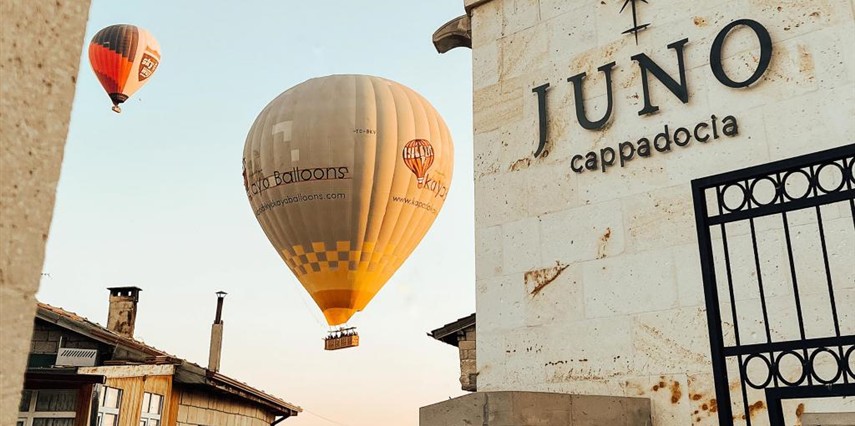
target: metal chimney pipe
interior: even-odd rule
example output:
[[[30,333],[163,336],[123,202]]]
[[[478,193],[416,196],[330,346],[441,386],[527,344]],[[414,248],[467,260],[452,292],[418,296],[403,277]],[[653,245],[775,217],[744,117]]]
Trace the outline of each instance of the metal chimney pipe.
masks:
[[[214,323],[217,324],[222,323],[222,310],[224,298],[227,293],[222,291],[216,293],[218,297],[217,304],[216,314]]]
[[[223,334],[223,330],[222,311],[224,299],[227,293],[223,291],[216,292],[217,298],[217,305],[214,323],[212,324],[209,357],[208,370],[215,372],[219,371],[221,355]]]

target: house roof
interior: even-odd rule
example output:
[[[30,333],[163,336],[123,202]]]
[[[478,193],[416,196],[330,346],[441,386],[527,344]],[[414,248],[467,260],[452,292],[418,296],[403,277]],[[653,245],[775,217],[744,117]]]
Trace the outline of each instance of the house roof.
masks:
[[[292,404],[242,382],[175,356],[135,339],[123,336],[70,311],[39,302],[36,317],[103,343],[116,346],[131,352],[135,355],[135,359],[130,359],[125,363],[132,364],[148,363],[155,364],[167,363],[176,365],[176,370],[173,378],[176,383],[205,388],[238,397],[269,408],[278,415],[293,416],[303,411],[301,407]],[[111,365],[117,365],[114,360]]]
[[[465,332],[465,329],[476,326],[476,314],[474,313],[470,315],[459,319],[453,322],[447,324],[428,333],[429,336],[435,339],[456,347],[458,346],[458,341],[457,336],[461,333]]]

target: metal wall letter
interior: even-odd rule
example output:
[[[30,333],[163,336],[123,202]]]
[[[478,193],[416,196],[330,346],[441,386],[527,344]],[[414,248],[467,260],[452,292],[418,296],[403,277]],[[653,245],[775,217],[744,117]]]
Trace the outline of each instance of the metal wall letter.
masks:
[[[547,83],[532,89],[532,92],[536,93],[538,98],[539,131],[539,142],[538,147],[534,155],[537,159],[543,151],[547,142],[547,134],[548,128],[547,115],[546,92],[550,85]]]
[[[736,88],[742,88],[747,87],[760,79],[768,68],[770,64],[773,48],[771,37],[768,31],[763,25],[756,21],[748,19],[740,19],[729,24],[722,29],[715,39],[710,52],[710,65],[713,73],[719,82],[729,87]],[[753,75],[743,82],[736,82],[729,78],[725,72],[722,63],[722,50],[724,41],[732,30],[739,25],[744,25],[752,29],[759,39],[761,51],[758,66]]]
[[[586,75],[585,73],[578,74],[567,79],[569,81],[573,83],[576,112],[578,121],[583,128],[590,130],[602,129],[608,121],[611,115],[613,107],[612,85],[611,76],[611,70],[615,65],[615,61],[597,68],[605,74],[607,90],[607,109],[603,117],[596,121],[589,121],[586,115],[584,103],[582,83]]]
[[[631,57],[634,61],[638,62],[642,77],[642,81],[644,102],[644,108],[637,114],[642,115],[653,113],[659,110],[659,107],[651,104],[650,98],[648,78],[648,71],[651,73],[685,104],[689,99],[683,53],[683,46],[688,43],[688,38],[667,45],[667,47],[676,50],[677,54],[680,79],[679,84],[672,78],[645,54],[638,54]]]

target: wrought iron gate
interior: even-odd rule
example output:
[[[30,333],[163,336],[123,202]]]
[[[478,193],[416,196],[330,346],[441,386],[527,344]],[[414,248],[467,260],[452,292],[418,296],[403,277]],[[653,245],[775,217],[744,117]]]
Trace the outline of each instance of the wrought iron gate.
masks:
[[[838,148],[696,180],[692,184],[718,411],[720,426],[732,424],[734,419],[743,419],[750,426],[758,408],[768,407],[769,424],[784,425],[783,400],[825,397],[855,396],[855,304],[852,297],[855,287],[855,144]],[[763,397],[765,402],[750,403],[749,394]],[[734,377],[734,382],[729,381],[729,370]]]

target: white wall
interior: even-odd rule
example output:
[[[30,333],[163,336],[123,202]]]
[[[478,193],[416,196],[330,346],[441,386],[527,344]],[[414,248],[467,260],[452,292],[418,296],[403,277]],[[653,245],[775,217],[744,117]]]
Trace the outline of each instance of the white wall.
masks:
[[[522,390],[651,397],[656,425],[717,424],[708,337],[690,185],[692,179],[855,142],[855,23],[851,0],[783,1],[747,0],[654,0],[639,6],[639,22],[653,24],[636,40],[620,33],[632,25],[630,12],[619,13],[622,0],[492,0],[472,9],[476,206],[478,391]],[[709,57],[712,40],[727,23],[742,18],[757,20],[769,30],[775,48],[770,66],[760,81],[745,90],[721,86],[710,70]],[[629,162],[626,166],[578,174],[570,171],[571,156],[657,135],[667,123],[671,129],[709,120],[712,115],[737,117],[740,134],[702,144],[698,142]],[[823,207],[824,225],[831,230],[838,306],[855,306],[855,232],[848,204]],[[684,38],[690,100],[685,105],[657,81],[651,80],[652,100],[660,109],[658,114],[638,116],[642,103],[641,75],[631,56],[644,52],[677,79],[676,53],[665,46]],[[792,291],[779,222],[760,224],[761,262],[779,300],[791,300]],[[614,60],[614,111],[605,131],[586,131],[577,123],[570,76],[587,71],[585,89],[590,118],[599,118],[606,104],[604,78],[597,68]],[[725,70],[734,77],[746,78],[755,70],[760,50],[751,31],[737,30],[725,44]],[[538,135],[537,98],[531,89],[549,82],[549,155],[534,159]],[[842,408],[840,400],[785,404],[788,424],[796,421],[796,411],[855,410],[851,397]],[[791,233],[805,232],[803,249],[815,248],[812,217],[792,216]],[[793,318],[781,305],[775,332],[787,337]],[[820,302],[825,280],[799,283],[803,291]],[[843,310],[840,321],[844,333],[855,334],[855,309]],[[754,265],[752,260],[734,266],[734,274],[750,281]],[[796,267],[801,271],[824,271],[819,260],[809,257]],[[735,227],[727,231],[737,246],[746,244],[748,231]],[[766,412],[750,394],[756,424],[766,422]],[[556,275],[556,279],[536,292],[534,288]],[[747,292],[736,297],[755,301]],[[758,315],[746,308],[746,318]]]

